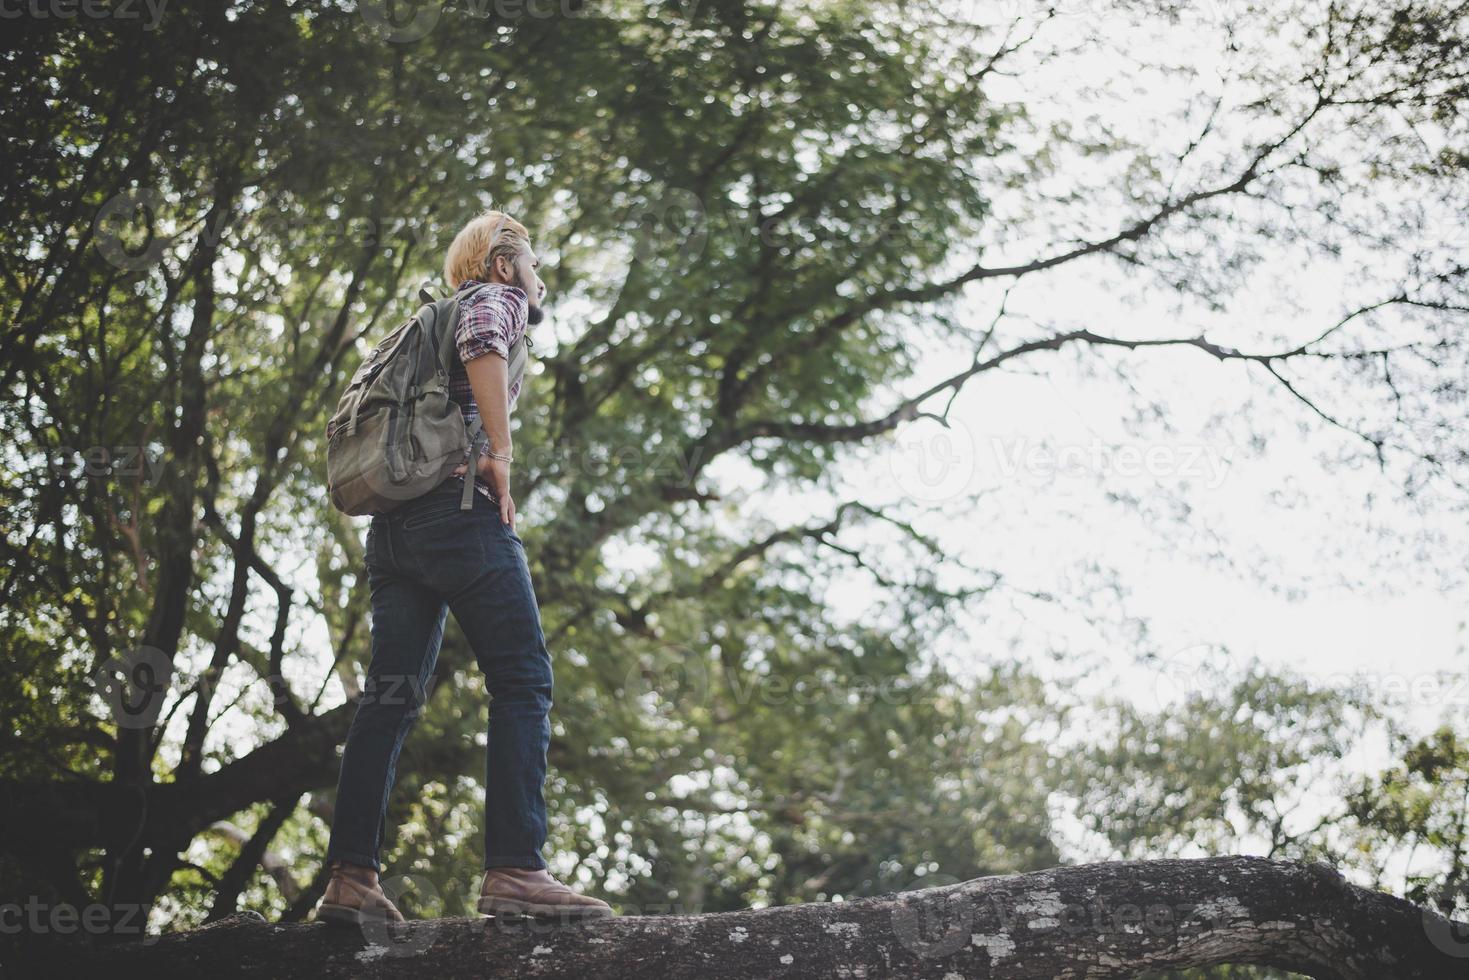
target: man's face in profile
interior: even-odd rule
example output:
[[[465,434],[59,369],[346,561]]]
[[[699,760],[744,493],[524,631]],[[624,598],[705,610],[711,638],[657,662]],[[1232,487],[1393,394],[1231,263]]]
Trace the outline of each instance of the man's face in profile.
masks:
[[[537,273],[539,261],[533,249],[528,247],[518,255],[510,276],[510,284],[518,287],[526,293],[528,300],[528,324],[532,325],[540,323],[544,317],[544,310],[541,304],[546,293],[546,286]]]

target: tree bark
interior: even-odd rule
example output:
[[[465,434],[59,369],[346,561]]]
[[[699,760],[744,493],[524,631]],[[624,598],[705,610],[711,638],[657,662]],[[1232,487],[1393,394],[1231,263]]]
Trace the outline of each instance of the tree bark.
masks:
[[[1469,923],[1454,922],[1402,899],[1350,885],[1328,866],[1241,857],[1078,865],[840,903],[801,905],[693,916],[627,916],[562,926],[519,919],[451,918],[417,920],[400,927],[342,928],[324,924],[268,925],[255,913],[241,913],[203,929],[97,952],[59,944],[32,959],[38,974],[191,978],[223,970],[231,975],[279,978],[434,976],[438,980],[532,976],[581,979],[637,977],[732,980],[736,978],[891,977],[942,980],[1128,978],[1144,972],[1230,963],[1274,966],[1322,980],[1412,980],[1469,976]]]

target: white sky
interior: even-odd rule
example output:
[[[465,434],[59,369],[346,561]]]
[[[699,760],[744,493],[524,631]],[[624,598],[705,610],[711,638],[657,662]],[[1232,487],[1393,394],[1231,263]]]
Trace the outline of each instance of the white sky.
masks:
[[[1363,682],[1417,732],[1469,712],[1465,634],[1465,522],[1445,498],[1399,501],[1391,480],[1371,467],[1348,469],[1325,462],[1354,438],[1319,422],[1263,372],[1187,349],[1105,354],[1109,363],[1126,360],[1135,389],[1168,405],[1173,431],[1133,435],[1125,424],[1136,399],[1108,372],[1088,379],[1070,353],[1041,355],[969,382],[950,411],[950,430],[921,419],[841,468],[841,496],[889,506],[905,518],[931,504],[917,524],[968,565],[999,570],[1012,588],[1058,596],[1054,605],[1005,592],[979,606],[962,634],[942,637],[934,652],[973,669],[1014,656],[1045,676],[1087,676],[1083,690],[1129,696],[1146,708],[1172,702],[1184,691],[1224,684],[1253,659],[1327,685]],[[1167,290],[1126,278],[1107,260],[1077,263],[1020,284],[1007,308],[1067,328],[1081,325],[1114,336],[1207,336],[1247,350],[1283,349],[1260,335],[1309,340],[1359,303],[1387,294],[1379,283],[1360,281],[1351,267],[1282,251],[1221,314],[1185,307]],[[1116,22],[1073,15],[1057,25],[1077,41],[1105,28],[1122,49],[1145,60],[1165,51],[1200,70],[1196,86],[1134,70],[1102,47],[1029,69],[998,86],[1058,120],[1096,111],[1142,143],[1176,145],[1191,134],[1159,123],[1181,100],[1217,90],[1222,34],[1157,22],[1133,35]],[[1094,564],[1114,569],[1128,591],[1115,605],[1148,624],[1147,641],[1163,665],[1143,667],[1128,631],[1069,613],[1067,599],[1097,580],[1086,569]],[[731,460],[715,469],[727,484],[748,492],[740,513],[756,508],[775,525],[809,521],[830,513],[836,496],[757,493],[759,476]],[[916,377],[899,383],[882,408],[951,374],[970,360],[971,348],[926,346]],[[875,595],[859,575],[832,595],[837,608],[855,620],[869,615]],[[985,257],[993,265],[1052,253],[1054,242],[1016,240]],[[965,300],[969,323],[979,330],[993,318],[1000,292],[975,288]],[[1347,761],[1359,769],[1384,764],[1381,741],[1371,740]],[[1324,404],[1350,404],[1352,393],[1339,386],[1311,391]],[[1135,213],[1115,208],[1096,217],[1097,228],[1119,227]],[[1142,513],[1107,500],[1108,491],[1141,497]],[[1249,427],[1268,433],[1263,450],[1247,442]],[[1083,88],[1106,93],[1093,101],[1070,96]],[[1168,516],[1180,501],[1189,508],[1187,521]],[[1056,460],[1073,461],[1072,469],[1056,474]],[[922,407],[940,412],[945,395]]]
[[[931,505],[918,523],[964,563],[1001,571],[1011,586],[1060,596],[1059,604],[988,602],[968,633],[945,650],[956,662],[981,664],[1016,654],[1043,670],[1066,670],[1049,656],[1055,650],[1094,655],[1108,667],[1098,682],[1150,703],[1163,696],[1154,672],[1135,670],[1136,649],[1117,647],[1118,630],[1098,630],[1063,607],[1089,578],[1077,572],[1090,563],[1113,567],[1129,590],[1119,606],[1149,624],[1151,644],[1166,661],[1197,662],[1201,647],[1226,647],[1228,662],[1242,665],[1254,658],[1328,682],[1366,676],[1413,690],[1419,708],[1465,708],[1469,692],[1426,695],[1439,671],[1463,670],[1466,591],[1460,559],[1469,544],[1463,522],[1440,500],[1398,501],[1392,480],[1370,467],[1347,470],[1318,459],[1355,446],[1353,437],[1320,423],[1261,371],[1186,349],[1104,353],[1109,363],[1126,361],[1135,390],[1166,405],[1173,433],[1128,430],[1136,398],[1108,372],[1090,378],[1077,368],[1076,349],[1039,355],[970,381],[953,405],[948,431],[926,419],[907,424],[890,440],[857,451],[840,472],[841,497],[891,505],[904,519]],[[1357,281],[1350,251],[1340,265],[1285,250],[1272,257],[1224,313],[1178,306],[1177,296],[1148,280],[1128,279],[1108,259],[1082,261],[1020,283],[1007,308],[1064,328],[1080,326],[1119,337],[1207,336],[1247,350],[1282,349],[1269,334],[1300,342],[1315,336],[1357,303],[1383,296],[1383,283]],[[1092,113],[1144,143],[1176,145],[1191,134],[1166,122],[1172,110],[1201,94],[1245,97],[1221,82],[1223,33],[1159,20],[1136,30],[1075,0],[1045,35],[1079,47],[1066,57],[1028,66],[1016,79],[996,78],[997,97],[1023,99],[1034,116],[1073,119]],[[829,515],[836,498],[826,492],[761,494],[759,475],[735,459],[721,459],[709,477],[742,502],[738,513],[785,525]],[[920,370],[870,413],[955,372],[973,350],[922,342]],[[989,264],[1028,259],[1057,249],[1044,235],[1027,241],[1018,229],[985,257]],[[1117,50],[1199,69],[1193,86],[1121,62]],[[992,320],[1001,290],[970,287],[963,308],[975,329]],[[869,610],[873,596],[857,577],[833,601],[854,618]],[[1146,513],[1188,506],[1189,519],[1150,518],[1107,500],[1106,491],[1138,496]],[[1139,212],[1113,208],[1092,218],[1096,228],[1116,229]],[[1328,405],[1354,396],[1336,385],[1309,392]],[[1238,4],[1220,0],[1198,7],[1210,18]],[[578,318],[568,308],[555,332],[564,337]],[[1268,436],[1263,450],[1247,443],[1251,428]],[[1216,145],[1220,161],[1238,145],[1223,137]],[[923,406],[938,412],[946,395]],[[1425,724],[1436,711],[1413,712]]]

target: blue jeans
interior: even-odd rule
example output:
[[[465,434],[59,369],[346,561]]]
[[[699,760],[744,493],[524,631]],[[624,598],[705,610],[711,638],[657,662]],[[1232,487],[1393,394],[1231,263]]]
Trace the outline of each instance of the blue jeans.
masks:
[[[371,659],[366,684],[345,743],[327,858],[378,869],[389,794],[402,744],[425,699],[440,647],[447,611],[452,610],[485,676],[490,697],[486,770],[485,867],[546,868],[541,852],[547,832],[543,786],[550,735],[548,715],[552,702],[552,669],[521,538],[500,520],[498,505],[475,492],[471,511],[459,510],[462,478],[451,478],[432,491],[372,520],[365,545],[371,598]]]

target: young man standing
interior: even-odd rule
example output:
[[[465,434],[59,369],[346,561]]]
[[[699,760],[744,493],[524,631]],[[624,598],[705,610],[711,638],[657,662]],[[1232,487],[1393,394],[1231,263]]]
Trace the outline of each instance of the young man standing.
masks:
[[[552,671],[522,542],[514,530],[515,508],[510,488],[511,443],[509,417],[520,392],[521,378],[510,374],[509,356],[529,325],[541,321],[545,290],[526,228],[499,211],[490,211],[472,220],[452,242],[445,261],[445,278],[459,297],[460,315],[455,339],[461,362],[451,378],[451,390],[468,423],[479,413],[489,442],[476,462],[476,491],[470,511],[459,508],[469,460],[438,488],[372,520],[365,547],[371,596],[372,655],[366,685],[344,747],[328,856],[332,874],[317,914],[322,920],[357,923],[370,916],[400,922],[403,917],[380,888],[378,858],[396,762],[407,732],[422,706],[438,654],[447,613],[452,610],[485,675],[490,698],[486,772],[485,857],[479,911],[556,918],[587,918],[612,914],[608,904],[577,893],[550,876],[541,853],[547,831],[543,786],[550,733]]]

